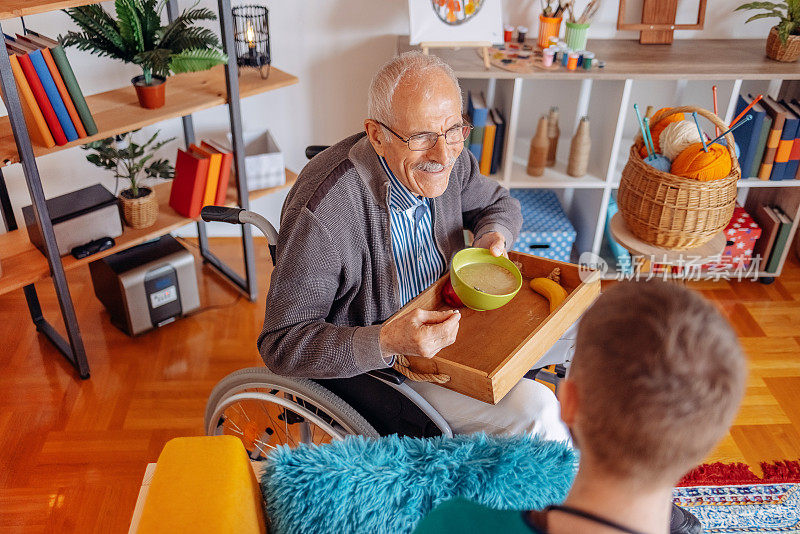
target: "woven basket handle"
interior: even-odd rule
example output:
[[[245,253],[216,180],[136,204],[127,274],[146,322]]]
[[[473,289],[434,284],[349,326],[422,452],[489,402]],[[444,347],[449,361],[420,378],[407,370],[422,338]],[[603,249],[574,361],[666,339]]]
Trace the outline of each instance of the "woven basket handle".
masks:
[[[665,118],[680,113],[691,115],[692,112],[697,112],[697,114],[707,119],[722,131],[726,131],[730,128],[714,113],[699,107],[693,106],[682,106],[680,107],[675,107],[657,114],[651,119],[651,125],[656,124]],[[739,169],[739,163],[735,153],[735,141],[732,134],[728,133],[724,137],[727,143],[727,147],[731,156],[733,167],[735,169]]]

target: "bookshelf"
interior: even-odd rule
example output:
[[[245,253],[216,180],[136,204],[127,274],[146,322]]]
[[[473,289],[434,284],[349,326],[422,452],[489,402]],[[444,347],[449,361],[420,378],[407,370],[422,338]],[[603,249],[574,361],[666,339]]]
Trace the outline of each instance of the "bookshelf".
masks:
[[[218,11],[223,49],[231,59],[227,64],[207,71],[172,76],[167,80],[167,105],[154,111],[139,107],[133,86],[129,86],[88,96],[86,100],[99,129],[98,134],[50,149],[32,145],[24,120],[6,48],[0,46],[0,88],[5,96],[8,116],[0,118],[0,212],[9,232],[0,236],[0,294],[23,288],[31,318],[38,330],[57,348],[83,379],[89,378],[89,365],[64,271],[81,267],[92,261],[134,246],[190,223],[193,219],[182,217],[168,206],[171,183],[155,185],[160,211],[155,225],[145,229],[126,228],[111,249],[80,260],[67,256],[62,259],[58,253],[36,161],[38,157],[177,117],[182,118],[185,145],[195,142],[192,112],[227,104],[232,139],[236,184],[228,193],[226,205],[248,209],[250,201],[281,188],[248,191],[244,160],[241,113],[239,99],[295,84],[298,78],[273,67],[268,79],[263,81],[254,70],[245,69],[238,74],[234,43],[234,32],[230,0],[218,0]],[[3,167],[17,163],[22,165],[38,225],[44,238],[46,251],[44,255],[30,243],[26,230],[18,228],[2,173]],[[244,277],[225,264],[210,251],[204,222],[197,220],[200,254],[205,262],[254,300],[257,296],[252,232],[245,224],[242,229]],[[99,3],[95,1],[75,0],[50,1],[38,0],[5,0],[0,7],[0,31],[3,20],[61,9]],[[66,339],[44,317],[34,284],[48,278],[52,278],[66,332]],[[177,0],[166,0],[167,19],[174,20],[179,13]],[[287,170],[287,186],[296,181],[296,175]]]
[[[139,106],[133,85],[85,97],[98,128],[98,134],[76,140],[65,145],[49,148],[33,145],[35,157],[49,154],[174,118],[186,116],[195,112],[227,103],[224,67],[219,66],[207,71],[175,75],[168,78],[166,103],[164,107],[156,109],[146,109]],[[251,96],[299,83],[296,77],[273,67],[267,80],[262,80],[257,71],[250,69],[243,70],[239,76],[240,94],[242,98]],[[0,117],[0,168],[20,161],[9,117]]]
[[[49,269],[46,257],[29,241],[25,227],[0,235],[0,261],[3,271],[0,281],[0,295],[22,288],[27,285],[49,278]],[[69,255],[62,257],[62,265],[66,272],[96,260],[121,251],[175,230],[196,220],[179,215],[168,205],[171,183],[162,183],[153,187],[159,202],[159,214],[155,224],[147,228],[139,229],[124,226],[122,236],[115,238],[116,246],[82,259],[76,259]],[[249,192],[251,201],[290,186],[296,181],[297,175],[286,169],[286,185]],[[237,202],[235,189],[229,188],[225,206],[235,206]]]
[[[730,99],[720,100],[720,116],[728,123],[732,120],[737,98],[744,81],[769,81],[769,94],[776,98],[784,80],[800,80],[800,68],[794,63],[782,63],[765,58],[765,39],[721,40],[676,40],[670,46],[644,46],[633,40],[615,39],[589,40],[587,47],[607,64],[603,69],[569,71],[565,69],[518,74],[492,66],[488,71],[475,51],[466,49],[436,49],[435,53],[452,67],[464,86],[485,91],[488,106],[500,106],[506,116],[506,140],[500,168],[493,177],[507,188],[543,188],[555,190],[564,204],[569,204],[566,212],[578,234],[572,260],[577,262],[583,252],[590,252],[614,266],[615,262],[602,254],[607,208],[611,194],[618,188],[622,171],[627,161],[632,138],[623,136],[626,123],[632,113],[632,88],[660,82],[675,84],[675,102],[680,102],[688,82],[728,83],[732,86]],[[537,117],[531,108],[542,107],[539,101],[554,97],[553,91],[559,91],[573,100],[574,115],[568,115],[562,107],[559,152],[571,141],[573,127],[582,116],[600,117],[592,123],[592,159],[587,174],[579,179],[567,175],[565,158],[560,159],[554,167],[547,167],[542,177],[532,177],[525,173],[530,136],[520,131],[533,131]],[[794,220],[789,240],[790,244],[800,222],[800,180],[766,181],[744,176],[737,184],[746,208],[756,201],[775,203]],[[792,246],[786,246],[776,273],[759,272],[755,275],[766,282],[779,275]],[[397,50],[401,52],[415,48],[410,46],[408,36],[400,35],[397,41]],[[615,277],[617,273],[610,271],[607,278]],[[599,87],[593,96],[595,81]]]

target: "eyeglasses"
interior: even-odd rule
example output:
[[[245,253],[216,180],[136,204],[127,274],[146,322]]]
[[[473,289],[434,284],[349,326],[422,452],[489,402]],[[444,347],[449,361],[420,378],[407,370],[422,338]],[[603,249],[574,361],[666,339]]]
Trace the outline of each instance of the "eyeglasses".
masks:
[[[462,124],[454,126],[449,129],[442,134],[438,134],[433,132],[425,132],[413,135],[408,138],[404,138],[386,125],[379,121],[375,121],[399,139],[408,145],[409,149],[413,151],[426,151],[432,149],[438,141],[438,138],[443,136],[447,144],[454,145],[464,143],[473,127],[468,124]]]

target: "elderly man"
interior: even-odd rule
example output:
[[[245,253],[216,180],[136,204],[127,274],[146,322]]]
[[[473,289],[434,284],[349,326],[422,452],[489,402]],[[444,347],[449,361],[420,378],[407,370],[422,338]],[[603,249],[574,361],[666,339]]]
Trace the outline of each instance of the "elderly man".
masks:
[[[475,157],[462,148],[471,127],[463,122],[461,90],[452,69],[437,57],[410,52],[393,59],[382,67],[370,85],[366,131],[345,139],[314,158],[303,170],[287,198],[282,212],[277,262],[268,293],[264,327],[257,343],[262,357],[273,373],[314,378],[348,377],[392,365],[395,354],[430,358],[457,339],[460,311],[419,311],[386,325],[381,324],[445,272],[453,255],[464,246],[464,228],[475,234],[474,246],[486,248],[499,257],[521,228],[520,204],[495,182],[480,175]],[[550,439],[568,439],[554,394],[542,384],[524,379],[498,405],[489,405],[430,383],[409,384],[439,411],[457,433],[484,431],[494,433],[536,432]]]

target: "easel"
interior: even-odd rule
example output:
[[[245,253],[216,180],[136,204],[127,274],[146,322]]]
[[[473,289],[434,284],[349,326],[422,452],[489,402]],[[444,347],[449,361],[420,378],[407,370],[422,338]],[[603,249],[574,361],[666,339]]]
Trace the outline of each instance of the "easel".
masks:
[[[489,48],[493,45],[488,41],[467,41],[461,42],[439,41],[428,41],[426,42],[420,42],[419,45],[425,55],[429,55],[429,48],[445,48],[458,49],[464,47],[477,48],[481,48],[485,69],[490,70]]]

